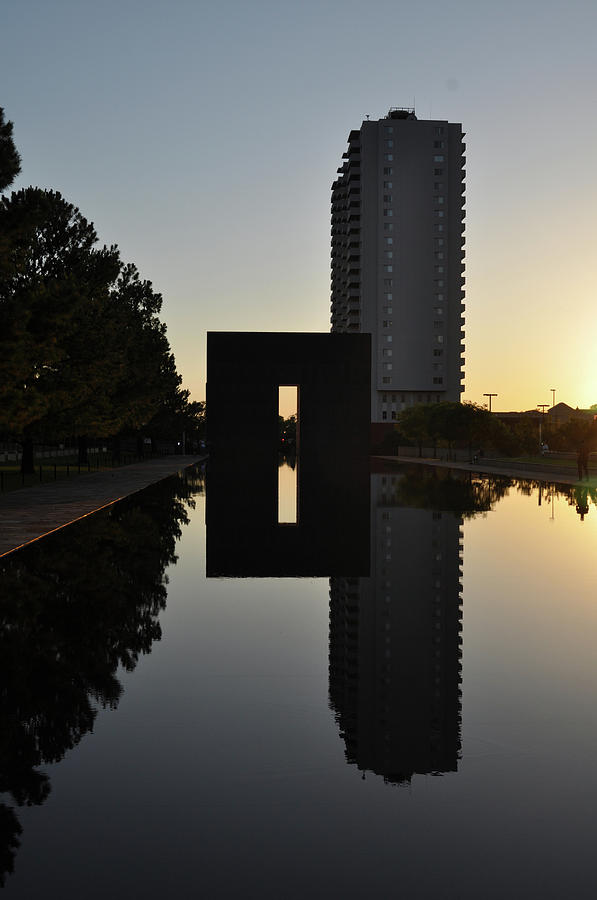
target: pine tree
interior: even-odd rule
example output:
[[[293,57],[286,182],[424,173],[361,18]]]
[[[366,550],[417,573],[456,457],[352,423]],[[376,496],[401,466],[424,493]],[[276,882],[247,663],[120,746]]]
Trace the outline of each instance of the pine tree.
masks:
[[[13,122],[5,122],[4,117],[4,110],[0,107],[0,191],[3,191],[12,184],[15,178],[21,171],[21,164],[20,156],[14,144],[12,136],[13,128]]]

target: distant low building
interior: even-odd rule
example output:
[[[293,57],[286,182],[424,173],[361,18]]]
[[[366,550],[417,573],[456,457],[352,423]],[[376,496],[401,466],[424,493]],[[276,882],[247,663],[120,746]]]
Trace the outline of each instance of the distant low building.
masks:
[[[568,423],[571,419],[578,418],[582,418],[590,420],[594,420],[596,417],[594,410],[586,410],[577,408],[573,408],[564,402],[560,402],[543,413],[539,409],[534,409],[523,411],[495,412],[494,415],[505,422],[510,422],[520,420],[543,420],[555,427]]]
[[[576,410],[565,403],[560,402],[548,410],[547,414],[551,423],[558,426],[566,423],[575,418],[584,418],[592,421],[595,417],[594,411],[579,409],[577,406]]]
[[[521,420],[529,420],[527,419],[539,420],[544,416],[539,410],[535,409],[534,410],[518,411],[507,411],[505,412],[499,411],[491,413],[497,418],[506,422]]]

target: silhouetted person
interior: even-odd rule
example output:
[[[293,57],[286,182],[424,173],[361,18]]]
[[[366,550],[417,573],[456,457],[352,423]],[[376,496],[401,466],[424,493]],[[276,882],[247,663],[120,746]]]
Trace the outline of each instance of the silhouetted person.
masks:
[[[577,455],[578,476],[579,482],[585,476],[587,480],[589,479],[588,468],[588,449],[584,442],[579,447]]]

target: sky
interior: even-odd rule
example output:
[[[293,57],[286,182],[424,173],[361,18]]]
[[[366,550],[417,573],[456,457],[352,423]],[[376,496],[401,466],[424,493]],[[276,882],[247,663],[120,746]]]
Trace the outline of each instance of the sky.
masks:
[[[415,106],[418,117],[461,122],[466,134],[466,358],[464,399],[483,404],[485,392],[495,392],[492,409],[529,409],[556,399],[581,408],[597,402],[594,218],[597,191],[595,94],[597,82],[597,4],[592,0],[504,0],[500,3],[470,0],[404,2],[339,0],[221,0],[217,3],[193,0],[5,0],[0,59],[0,104],[11,121],[24,168],[13,190],[30,184],[59,191],[94,223],[101,243],[115,244],[163,296],[162,315],[184,384],[196,400],[205,398],[206,331],[329,331],[330,259],[330,188],[349,134],[367,116],[382,118],[392,106]]]

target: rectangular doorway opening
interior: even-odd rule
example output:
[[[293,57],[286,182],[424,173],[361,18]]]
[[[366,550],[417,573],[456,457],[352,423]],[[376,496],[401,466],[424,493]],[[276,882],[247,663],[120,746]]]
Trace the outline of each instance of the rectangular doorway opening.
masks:
[[[279,452],[278,467],[278,524],[298,524],[298,464],[299,456],[298,451],[299,429],[299,390],[297,385],[279,385],[278,392]]]

